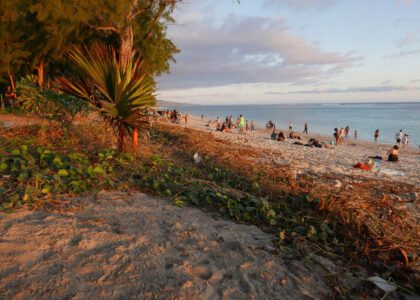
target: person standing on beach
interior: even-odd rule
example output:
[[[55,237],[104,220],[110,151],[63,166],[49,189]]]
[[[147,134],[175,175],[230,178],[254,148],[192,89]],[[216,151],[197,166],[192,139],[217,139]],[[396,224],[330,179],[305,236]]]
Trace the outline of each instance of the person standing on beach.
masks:
[[[249,122],[250,121],[246,120],[245,130],[248,131],[250,130],[249,123]]]
[[[335,128],[334,131],[334,135],[333,133],[336,143],[337,146],[339,143],[339,135],[338,128]]]
[[[408,134],[404,134],[404,136],[402,140],[403,147],[408,147],[409,143],[409,136]]]
[[[349,126],[346,126],[345,131],[345,138],[348,138],[350,129]]]
[[[396,141],[399,147],[401,147],[401,144],[403,136],[402,129],[400,129],[400,130],[396,135]]]
[[[230,115],[228,123],[228,128],[231,129],[232,129],[233,125],[233,117],[234,116]]]
[[[306,121],[304,125],[304,129],[303,133],[308,134],[308,125]]]
[[[244,133],[245,119],[241,114],[238,119],[238,124],[237,126],[239,130],[239,133],[242,134]]]
[[[379,129],[376,129],[374,135],[374,140],[376,144],[378,142],[379,134]]]
[[[185,124],[188,124],[188,116],[189,118],[188,114],[185,114],[184,118],[185,122]]]
[[[254,132],[255,130],[255,122],[253,119],[251,122],[251,131]]]
[[[289,131],[292,131],[292,121],[289,121]]]
[[[344,136],[344,128],[340,128],[339,133],[339,144],[342,144]]]
[[[354,132],[354,140],[357,140],[358,138],[358,132],[356,129]]]
[[[204,115],[202,113],[201,117],[202,121],[204,119]]]

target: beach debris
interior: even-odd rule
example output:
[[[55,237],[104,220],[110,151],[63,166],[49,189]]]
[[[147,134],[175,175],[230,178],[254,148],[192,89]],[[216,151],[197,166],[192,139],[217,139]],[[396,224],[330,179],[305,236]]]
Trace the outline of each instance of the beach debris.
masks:
[[[335,180],[335,182],[334,187],[337,188],[341,188],[342,186],[342,185],[341,181],[337,180]]]
[[[352,167],[357,168],[363,170],[369,171],[371,170],[371,166],[361,163],[358,163]]]
[[[404,173],[401,171],[394,170],[388,169],[382,169],[381,172],[382,173],[389,175],[402,176],[404,176]]]
[[[389,282],[378,276],[375,276],[367,278],[367,280],[372,282],[373,283],[379,288],[387,294],[397,290],[397,287]]]
[[[273,158],[272,160],[275,165],[278,166],[286,166],[290,165],[290,161],[285,159],[279,159]]]
[[[194,163],[198,164],[202,162],[202,158],[198,153],[197,151],[193,156]]]
[[[288,281],[287,282],[287,278],[282,278],[284,279],[280,279],[280,284],[283,286],[287,285]]]
[[[330,260],[326,258],[312,253],[307,257],[317,263],[329,272],[333,273],[337,272],[337,267],[335,263]]]

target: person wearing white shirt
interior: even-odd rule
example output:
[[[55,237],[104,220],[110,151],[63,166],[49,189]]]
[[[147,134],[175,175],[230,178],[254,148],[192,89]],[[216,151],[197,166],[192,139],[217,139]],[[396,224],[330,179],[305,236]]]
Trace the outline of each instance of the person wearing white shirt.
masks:
[[[399,146],[401,146],[401,143],[403,138],[403,134],[401,128],[400,130],[396,135],[396,141]]]

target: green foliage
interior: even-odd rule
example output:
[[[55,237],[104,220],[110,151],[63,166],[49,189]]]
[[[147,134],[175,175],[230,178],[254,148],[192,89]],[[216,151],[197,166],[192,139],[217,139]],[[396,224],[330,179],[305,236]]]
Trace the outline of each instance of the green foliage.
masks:
[[[17,148],[9,149],[8,153],[0,156],[0,211],[17,208],[25,204],[29,205],[37,201],[59,194],[79,194],[96,189],[111,187],[115,187],[115,169],[123,164],[129,159],[126,157],[120,157],[116,155],[115,151],[109,150],[105,150],[96,154],[68,153],[62,153],[41,147],[36,147],[24,145]]]
[[[175,205],[180,206],[191,205],[215,211],[230,219],[237,221],[251,223],[271,231],[279,232],[280,250],[287,255],[296,254],[294,247],[290,246],[295,240],[301,238],[306,239],[323,247],[328,247],[332,244],[340,246],[335,240],[334,231],[328,226],[329,222],[321,215],[315,215],[317,202],[303,196],[295,196],[289,199],[274,198],[264,194],[257,184],[251,182],[245,177],[240,174],[206,162],[198,167],[188,164],[181,166],[159,155],[154,155],[149,162],[129,171],[129,175],[133,184],[156,194],[170,198]]]
[[[76,97],[62,93],[59,93],[51,89],[40,88],[37,84],[35,76],[28,76],[21,79],[17,84],[18,101],[23,111],[35,114],[42,118],[54,120],[64,125],[69,125],[78,114],[86,113],[89,108],[86,102]]]
[[[117,130],[121,149],[126,136],[133,128],[141,126],[148,123],[148,113],[147,109],[155,104],[154,89],[154,85],[146,74],[143,69],[143,61],[140,59],[126,63],[118,61],[115,50],[96,47],[93,51],[83,51],[79,49],[75,49],[69,53],[69,57],[76,64],[76,74],[68,74],[67,78],[63,77],[59,78],[62,90],[87,101],[99,109],[101,114],[107,122]]]
[[[104,0],[49,0],[43,1],[21,0],[1,0],[0,5],[0,68],[0,77],[5,77],[9,71],[13,74],[27,74],[42,62],[45,66],[45,71],[49,74],[58,74],[67,69],[67,60],[64,54],[74,46],[91,45],[98,42],[113,46],[118,49],[125,40],[136,49],[141,50],[146,62],[147,73],[152,76],[169,71],[169,62],[174,60],[173,55],[179,51],[174,44],[167,36],[166,24],[175,22],[171,16],[178,0],[161,1],[157,0],[141,0],[137,1],[127,0],[112,1]]]

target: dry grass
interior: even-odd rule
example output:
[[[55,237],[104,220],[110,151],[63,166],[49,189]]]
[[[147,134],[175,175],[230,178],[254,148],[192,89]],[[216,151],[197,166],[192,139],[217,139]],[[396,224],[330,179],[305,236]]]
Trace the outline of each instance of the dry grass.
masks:
[[[420,227],[414,215],[401,206],[396,197],[400,195],[403,199],[416,188],[408,184],[333,174],[298,174],[287,165],[276,165],[271,152],[231,143],[216,138],[210,133],[159,123],[155,123],[155,129],[171,138],[164,144],[140,143],[140,156],[147,157],[157,152],[170,154],[177,152],[190,158],[196,152],[208,157],[217,164],[240,173],[259,185],[270,198],[288,201],[295,196],[305,195],[319,201],[318,209],[340,223],[341,234],[354,243],[354,258],[362,255],[374,261],[381,261],[389,265],[406,265],[415,270],[419,270],[420,236]],[[82,120],[76,123],[71,131],[65,132],[59,126],[49,125],[34,125],[9,128],[0,128],[0,135],[5,139],[0,143],[4,146],[10,139],[33,138],[35,144],[56,146],[74,151],[99,149],[115,147],[115,138],[112,130],[99,121]],[[343,185],[339,188],[334,187],[335,180],[339,180]],[[281,152],[273,153],[282,158]]]
[[[273,163],[272,154],[262,150],[230,143],[223,140],[219,140],[209,133],[162,124],[158,124],[159,130],[177,138],[173,143],[166,145],[167,151],[180,151],[192,156],[196,152],[208,157],[229,169],[236,170],[261,186],[272,198],[296,196],[304,194],[319,201],[319,211],[328,213],[331,217],[337,219],[342,226],[342,232],[348,239],[354,242],[354,257],[362,255],[373,260],[379,260],[389,264],[404,264],[414,269],[419,269],[420,237],[420,227],[414,215],[402,207],[398,201],[394,200],[395,196],[406,195],[413,191],[414,187],[408,184],[360,178],[335,174],[321,175],[314,174],[298,175],[289,166],[278,166]],[[336,179],[343,183],[340,188],[333,187]]]

